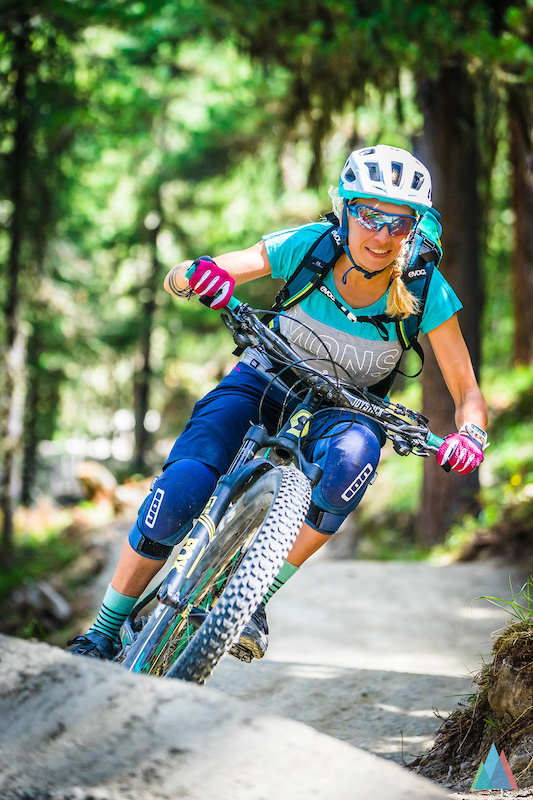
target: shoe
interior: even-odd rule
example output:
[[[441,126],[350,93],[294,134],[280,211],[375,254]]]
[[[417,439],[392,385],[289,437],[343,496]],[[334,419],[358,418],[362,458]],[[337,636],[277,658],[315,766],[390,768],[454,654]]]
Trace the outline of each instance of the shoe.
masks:
[[[268,634],[269,632],[264,603],[261,603],[253,614],[241,633],[238,642],[233,645],[229,652],[233,656],[248,663],[254,658],[260,659],[265,655],[268,645]]]
[[[81,655],[102,660],[112,660],[117,653],[118,647],[115,642],[107,635],[94,631],[90,631],[85,634],[68,641],[66,645],[72,645],[68,652],[74,654]]]

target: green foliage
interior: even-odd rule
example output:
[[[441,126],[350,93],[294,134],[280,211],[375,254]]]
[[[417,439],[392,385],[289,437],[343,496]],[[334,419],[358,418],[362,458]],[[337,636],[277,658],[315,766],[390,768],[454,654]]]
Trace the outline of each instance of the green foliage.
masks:
[[[329,210],[327,187],[334,182],[348,149],[363,142],[383,141],[408,147],[423,134],[417,92],[421,76],[436,75],[441,65],[465,58],[478,87],[478,123],[482,136],[487,245],[484,263],[486,294],[483,349],[486,374],[494,386],[512,363],[511,233],[507,125],[502,109],[507,82],[528,84],[532,67],[530,7],[449,0],[428,4],[417,0],[408,7],[386,1],[317,0],[304,5],[275,0],[121,2],[114,0],[24,2],[3,3],[0,24],[0,262],[7,265],[16,204],[22,226],[22,317],[28,344],[27,448],[49,438],[91,455],[95,441],[116,441],[116,412],[133,409],[133,388],[143,370],[143,354],[149,351],[150,408],[162,414],[158,437],[167,445],[184,423],[195,400],[218,380],[231,363],[231,341],[217,315],[196,303],[179,303],[162,292],[163,274],[180,260],[251,246],[267,231],[302,224]],[[421,462],[390,457],[382,463],[380,492],[369,493],[367,522],[381,520],[380,529],[409,530],[418,504]],[[530,403],[526,394],[495,425],[495,436],[507,431],[486,455],[495,486],[515,488],[510,480],[529,481],[533,469],[529,427]],[[255,305],[269,307],[276,288],[265,279],[241,288],[238,294]],[[23,131],[26,145],[21,196],[13,195],[13,169],[17,132]],[[0,299],[7,300],[5,269],[0,276]],[[26,79],[23,101],[16,93],[22,75]],[[506,371],[507,386],[516,378]],[[164,459],[161,447],[153,461]],[[407,405],[419,406],[420,395]]]
[[[468,516],[453,525],[443,545],[434,549],[432,555],[434,559],[465,558],[475,558],[478,552],[484,550],[498,557],[502,556],[511,561],[523,561],[528,558],[533,544],[533,463],[532,426],[529,420],[529,404],[533,379],[531,368],[525,368],[497,372],[486,376],[485,393],[494,418],[489,427],[490,446],[485,452],[484,464],[481,468],[482,486],[482,510],[478,518]]]
[[[70,512],[64,511],[53,515],[38,515],[40,523],[33,528],[31,520],[17,521],[14,552],[6,560],[0,573],[0,596],[6,600],[15,588],[24,582],[29,582],[52,576],[71,563],[82,552],[81,544],[72,538],[66,537],[63,533],[72,516]]]
[[[511,594],[511,599],[506,599],[489,596],[483,596],[475,598],[475,600],[483,599],[488,601],[499,608],[506,611],[518,622],[530,622],[533,615],[533,573],[516,593],[512,585],[511,579],[509,576],[509,582]]]

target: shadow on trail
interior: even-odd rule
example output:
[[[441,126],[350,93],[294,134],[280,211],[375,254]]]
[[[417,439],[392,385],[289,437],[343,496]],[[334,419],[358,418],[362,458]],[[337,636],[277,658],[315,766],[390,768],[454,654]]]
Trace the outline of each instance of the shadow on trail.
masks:
[[[321,664],[268,661],[245,666],[225,658],[212,677],[208,685],[233,697],[250,702],[267,713],[285,716],[311,726],[316,730],[399,763],[409,763],[432,744],[434,735],[443,720],[462,699],[473,691],[471,677],[457,677],[446,675],[429,675],[391,671],[345,668]]]

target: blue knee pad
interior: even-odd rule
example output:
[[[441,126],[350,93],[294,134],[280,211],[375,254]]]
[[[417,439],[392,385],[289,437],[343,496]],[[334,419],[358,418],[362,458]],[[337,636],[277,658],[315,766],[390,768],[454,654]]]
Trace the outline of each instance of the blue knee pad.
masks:
[[[351,423],[345,419],[331,426],[313,446],[311,456],[313,461],[319,464],[323,471],[323,477],[313,491],[311,504],[306,521],[316,530],[324,534],[332,534],[336,532],[349,513],[356,508],[375,475],[380,456],[380,441],[376,432],[360,422]]]
[[[168,557],[172,549],[185,535],[192,519],[198,515],[211,495],[219,476],[216,470],[196,460],[184,459],[169,464],[153,484],[151,492],[140,507],[137,521],[129,533],[129,542],[132,548],[147,558],[162,560]]]

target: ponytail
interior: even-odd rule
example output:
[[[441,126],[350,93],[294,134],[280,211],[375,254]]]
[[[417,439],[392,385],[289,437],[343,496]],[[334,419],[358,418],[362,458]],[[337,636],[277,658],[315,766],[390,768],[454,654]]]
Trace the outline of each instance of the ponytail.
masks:
[[[405,267],[406,257],[409,247],[407,242],[404,250],[398,257],[392,265],[391,282],[387,298],[386,313],[390,316],[405,319],[409,316],[418,313],[420,307],[419,302],[415,296],[410,292],[402,278],[402,274]]]

